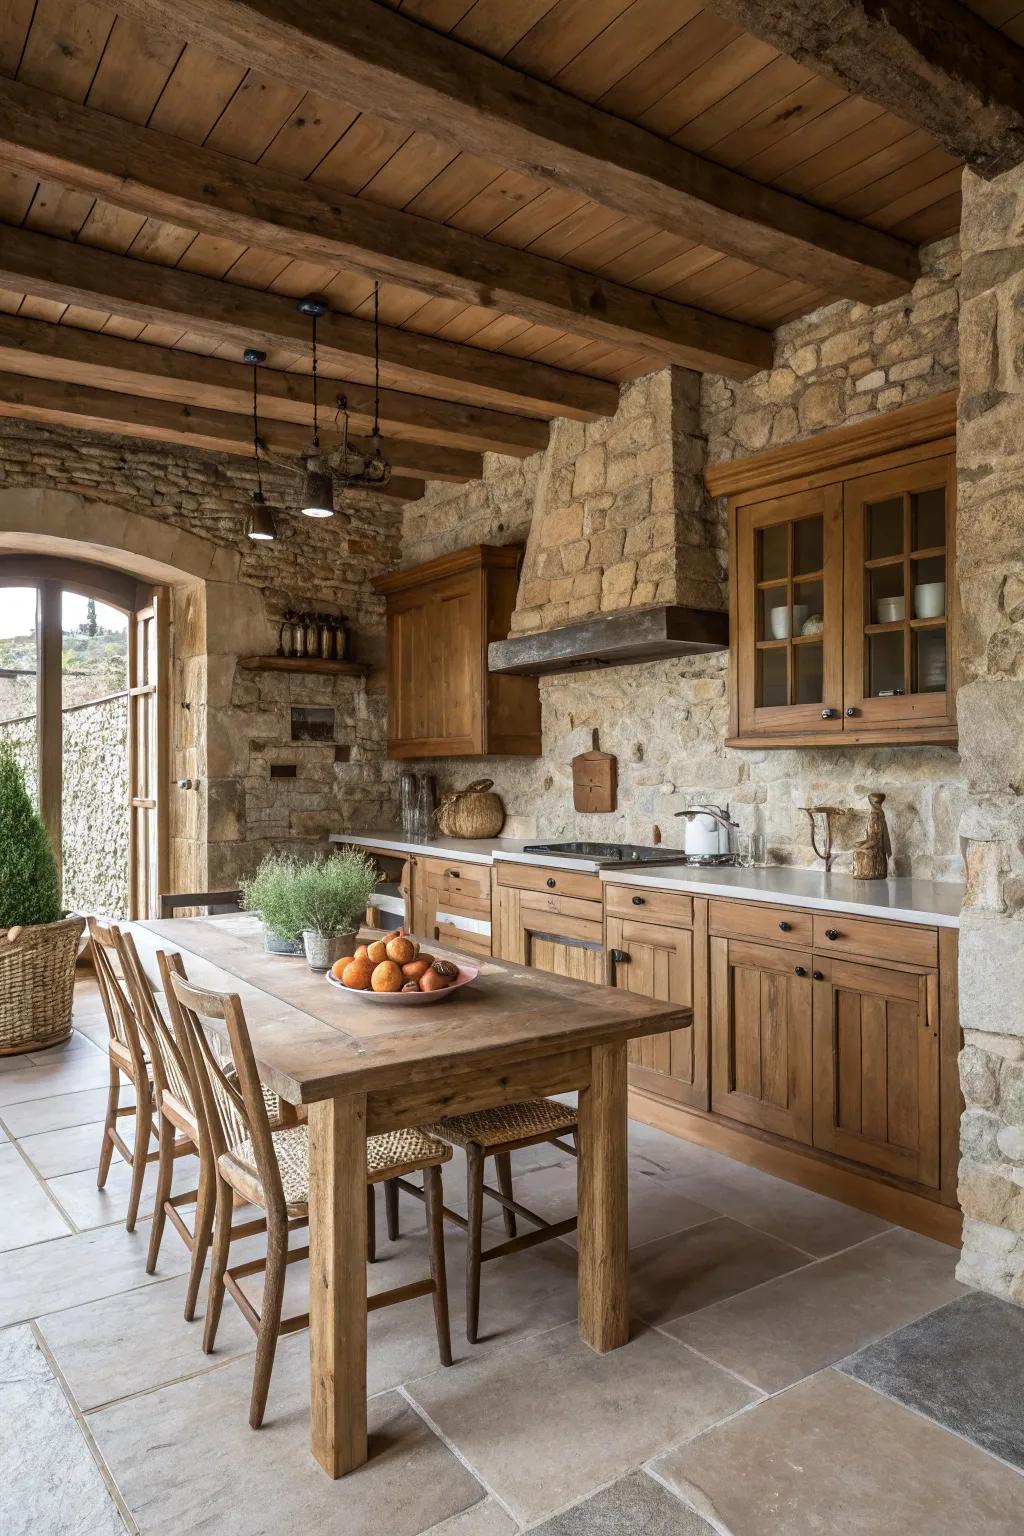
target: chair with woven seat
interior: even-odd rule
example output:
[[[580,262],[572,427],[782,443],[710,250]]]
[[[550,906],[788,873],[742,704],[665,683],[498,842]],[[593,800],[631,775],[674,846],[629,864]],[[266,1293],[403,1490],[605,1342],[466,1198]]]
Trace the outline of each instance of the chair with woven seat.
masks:
[[[131,1169],[132,1177],[125,1226],[130,1233],[135,1228],[146,1165],[158,1160],[159,1151],[150,1149],[154,1118],[152,1070],[135,1011],[121,970],[116,927],[89,917],[88,924],[93,962],[109,1031],[108,1050],[110,1081],[96,1186],[104,1188],[115,1147]],[[117,1129],[118,1119],[134,1116],[137,1125],[133,1147],[128,1146]],[[128,1079],[134,1087],[135,1105],[119,1106],[123,1077]]]
[[[281,1319],[287,1266],[308,1257],[308,1246],[289,1248],[289,1235],[309,1221],[309,1142],[305,1124],[271,1128],[246,1021],[238,995],[213,993],[189,984],[177,955],[166,958],[168,994],[187,1034],[216,1166],[216,1205],[210,1289],[202,1346],[208,1354],[214,1347],[226,1289],[258,1337],[249,1421],[257,1429],[263,1420],[278,1337],[308,1327],[308,1313]],[[440,1166],[452,1157],[449,1144],[415,1128],[367,1137],[368,1205],[377,1182],[394,1181],[413,1193],[407,1174],[422,1172],[430,1252],[430,1277],[370,1297],[369,1310],[428,1294],[432,1295],[440,1360],[449,1366],[451,1355],[442,1225],[443,1211]],[[267,1231],[267,1256],[228,1266],[231,1242],[255,1230]],[[235,1077],[231,1077],[210,1046],[202,1020],[222,1020],[227,1026]],[[264,1209],[265,1222],[231,1225],[235,1195]],[[240,1286],[241,1279],[261,1271],[264,1275],[262,1304],[258,1312]]]
[[[469,1343],[478,1342],[481,1264],[567,1234],[577,1226],[576,1216],[551,1223],[517,1202],[514,1197],[511,1152],[549,1142],[572,1156],[576,1156],[577,1110],[556,1100],[536,1099],[446,1118],[425,1128],[432,1134],[464,1150],[467,1168],[467,1217],[445,1208],[446,1218],[467,1232],[466,1280],[466,1330]],[[484,1250],[482,1246],[483,1196],[496,1200],[503,1212],[506,1240]],[[494,1157],[498,1189],[484,1183],[486,1158]],[[517,1236],[516,1216],[533,1223],[534,1230]],[[572,1145],[559,1138],[572,1135]]]
[[[159,897],[161,920],[173,918],[178,910],[203,908],[211,916],[239,911],[241,904],[241,891],[237,887],[225,890],[217,891],[182,893],[164,893]]]

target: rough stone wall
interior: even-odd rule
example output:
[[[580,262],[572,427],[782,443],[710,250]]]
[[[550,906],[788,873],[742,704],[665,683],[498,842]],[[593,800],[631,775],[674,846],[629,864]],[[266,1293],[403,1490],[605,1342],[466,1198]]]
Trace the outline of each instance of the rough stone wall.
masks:
[[[968,795],[961,827],[969,878],[960,936],[960,1010],[965,1039],[960,1075],[967,1106],[961,1133],[960,1198],[966,1221],[959,1278],[1024,1305],[1024,728],[1024,213],[1023,167],[989,183],[964,173],[961,377],[958,429],[958,557],[963,618],[961,637],[960,744]]]
[[[679,600],[721,607],[727,557],[726,503],[709,501],[700,490],[705,451],[711,463],[738,457],[957,387],[958,243],[947,239],[923,251],[923,276],[911,294],[875,309],[852,303],[833,304],[780,330],[775,368],[740,384],[704,375],[700,418],[694,416],[696,375],[670,369],[626,387],[616,418],[586,427],[560,422],[547,451],[523,463],[490,456],[481,486],[431,488],[429,500],[406,509],[401,562],[406,566],[470,543],[522,539],[534,504],[545,523],[564,519],[570,563],[582,558],[591,591],[579,594],[580,612],[599,609],[630,528],[617,528],[614,550],[602,544],[607,528],[577,532],[577,516],[599,511],[610,478],[614,483],[613,520],[621,507],[638,507],[641,524],[670,489],[675,499]],[[428,763],[444,785],[461,786],[486,769],[507,803],[509,835],[543,835],[649,842],[656,824],[669,846],[682,844],[682,824],[673,814],[693,800],[728,801],[743,829],[765,831],[775,862],[815,868],[802,805],[831,804],[847,809],[837,828],[837,870],[849,867],[851,847],[864,835],[867,793],[884,791],[898,874],[949,880],[962,875],[957,833],[963,798],[957,753],[938,747],[739,751],[727,749],[727,657],[713,656],[541,680],[544,755],[536,762],[513,759]],[[609,815],[577,815],[571,807],[570,758],[590,747],[593,729],[619,760],[619,811]],[[540,574],[548,589],[524,594],[531,627],[567,619],[562,576]],[[640,563],[620,589],[625,605],[637,589]]]
[[[116,916],[128,914],[128,860],[129,824],[126,809],[128,794],[128,696],[120,694],[81,708],[66,710],[63,716],[63,803],[62,814],[63,904],[70,910]]]
[[[213,608],[219,640],[208,636],[202,582],[176,588],[173,595],[172,776],[202,780],[203,792],[171,790],[172,863],[178,888],[211,888],[230,883],[271,847],[298,839],[313,847],[338,826],[380,825],[393,817],[395,770],[385,762],[386,714],[382,693],[353,680],[250,672],[237,667],[238,657],[275,652],[280,615],[289,607],[346,613],[352,626],[354,654],[376,665],[384,654],[383,605],[370,588],[371,577],[393,565],[401,514],[396,505],[380,499],[351,498],[350,521],[314,522],[289,513],[280,519],[280,537],[269,547],[244,538],[244,519],[254,482],[246,460],[9,420],[0,421],[0,489],[23,487],[64,490],[195,533],[238,555],[239,573],[236,583],[206,582],[206,601]],[[333,750],[316,752],[289,739],[291,704],[331,704],[337,709],[337,745],[349,749],[348,761],[335,763]],[[287,507],[296,496],[293,477],[272,472],[265,480],[270,503]],[[269,780],[269,763],[274,760],[296,764],[297,778]]]

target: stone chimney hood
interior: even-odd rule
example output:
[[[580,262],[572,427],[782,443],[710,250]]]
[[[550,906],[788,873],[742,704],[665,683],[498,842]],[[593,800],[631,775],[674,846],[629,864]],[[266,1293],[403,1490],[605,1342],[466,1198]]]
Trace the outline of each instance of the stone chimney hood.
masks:
[[[728,647],[728,616],[725,612],[674,605],[658,605],[598,614],[574,623],[493,642],[488,646],[488,668],[493,673],[527,675],[578,672],[719,651]]]

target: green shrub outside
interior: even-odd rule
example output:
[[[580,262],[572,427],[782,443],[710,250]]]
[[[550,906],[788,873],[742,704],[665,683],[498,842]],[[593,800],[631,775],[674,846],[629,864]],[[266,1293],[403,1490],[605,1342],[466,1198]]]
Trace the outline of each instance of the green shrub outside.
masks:
[[[60,888],[56,862],[48,833],[27,792],[23,773],[9,746],[0,743],[0,932],[12,927],[45,924],[58,920],[61,915]]]

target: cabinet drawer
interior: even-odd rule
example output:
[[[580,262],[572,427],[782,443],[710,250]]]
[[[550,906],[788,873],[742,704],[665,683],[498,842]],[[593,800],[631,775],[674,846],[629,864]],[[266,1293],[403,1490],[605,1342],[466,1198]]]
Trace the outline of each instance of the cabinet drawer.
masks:
[[[499,862],[496,867],[498,885],[526,890],[543,891],[548,890],[558,894],[600,902],[602,896],[601,881],[596,874],[587,874],[546,867],[540,867],[508,862]]]
[[[607,915],[629,919],[642,919],[648,921],[688,927],[693,925],[693,900],[691,895],[676,892],[607,884],[605,888],[605,903]]]
[[[729,936],[745,937],[777,944],[793,944],[807,947],[813,943],[812,914],[781,906],[766,906],[744,901],[711,900],[709,904],[709,928],[711,932]]]
[[[930,967],[938,964],[937,930],[894,921],[877,921],[849,917],[839,914],[817,914],[814,918],[814,947],[818,952],[860,954],[874,960],[885,960]]]
[[[443,897],[460,896],[468,900],[485,900],[489,905],[490,897],[490,866],[460,862],[456,860],[448,861],[431,858],[419,860],[419,871]]]

